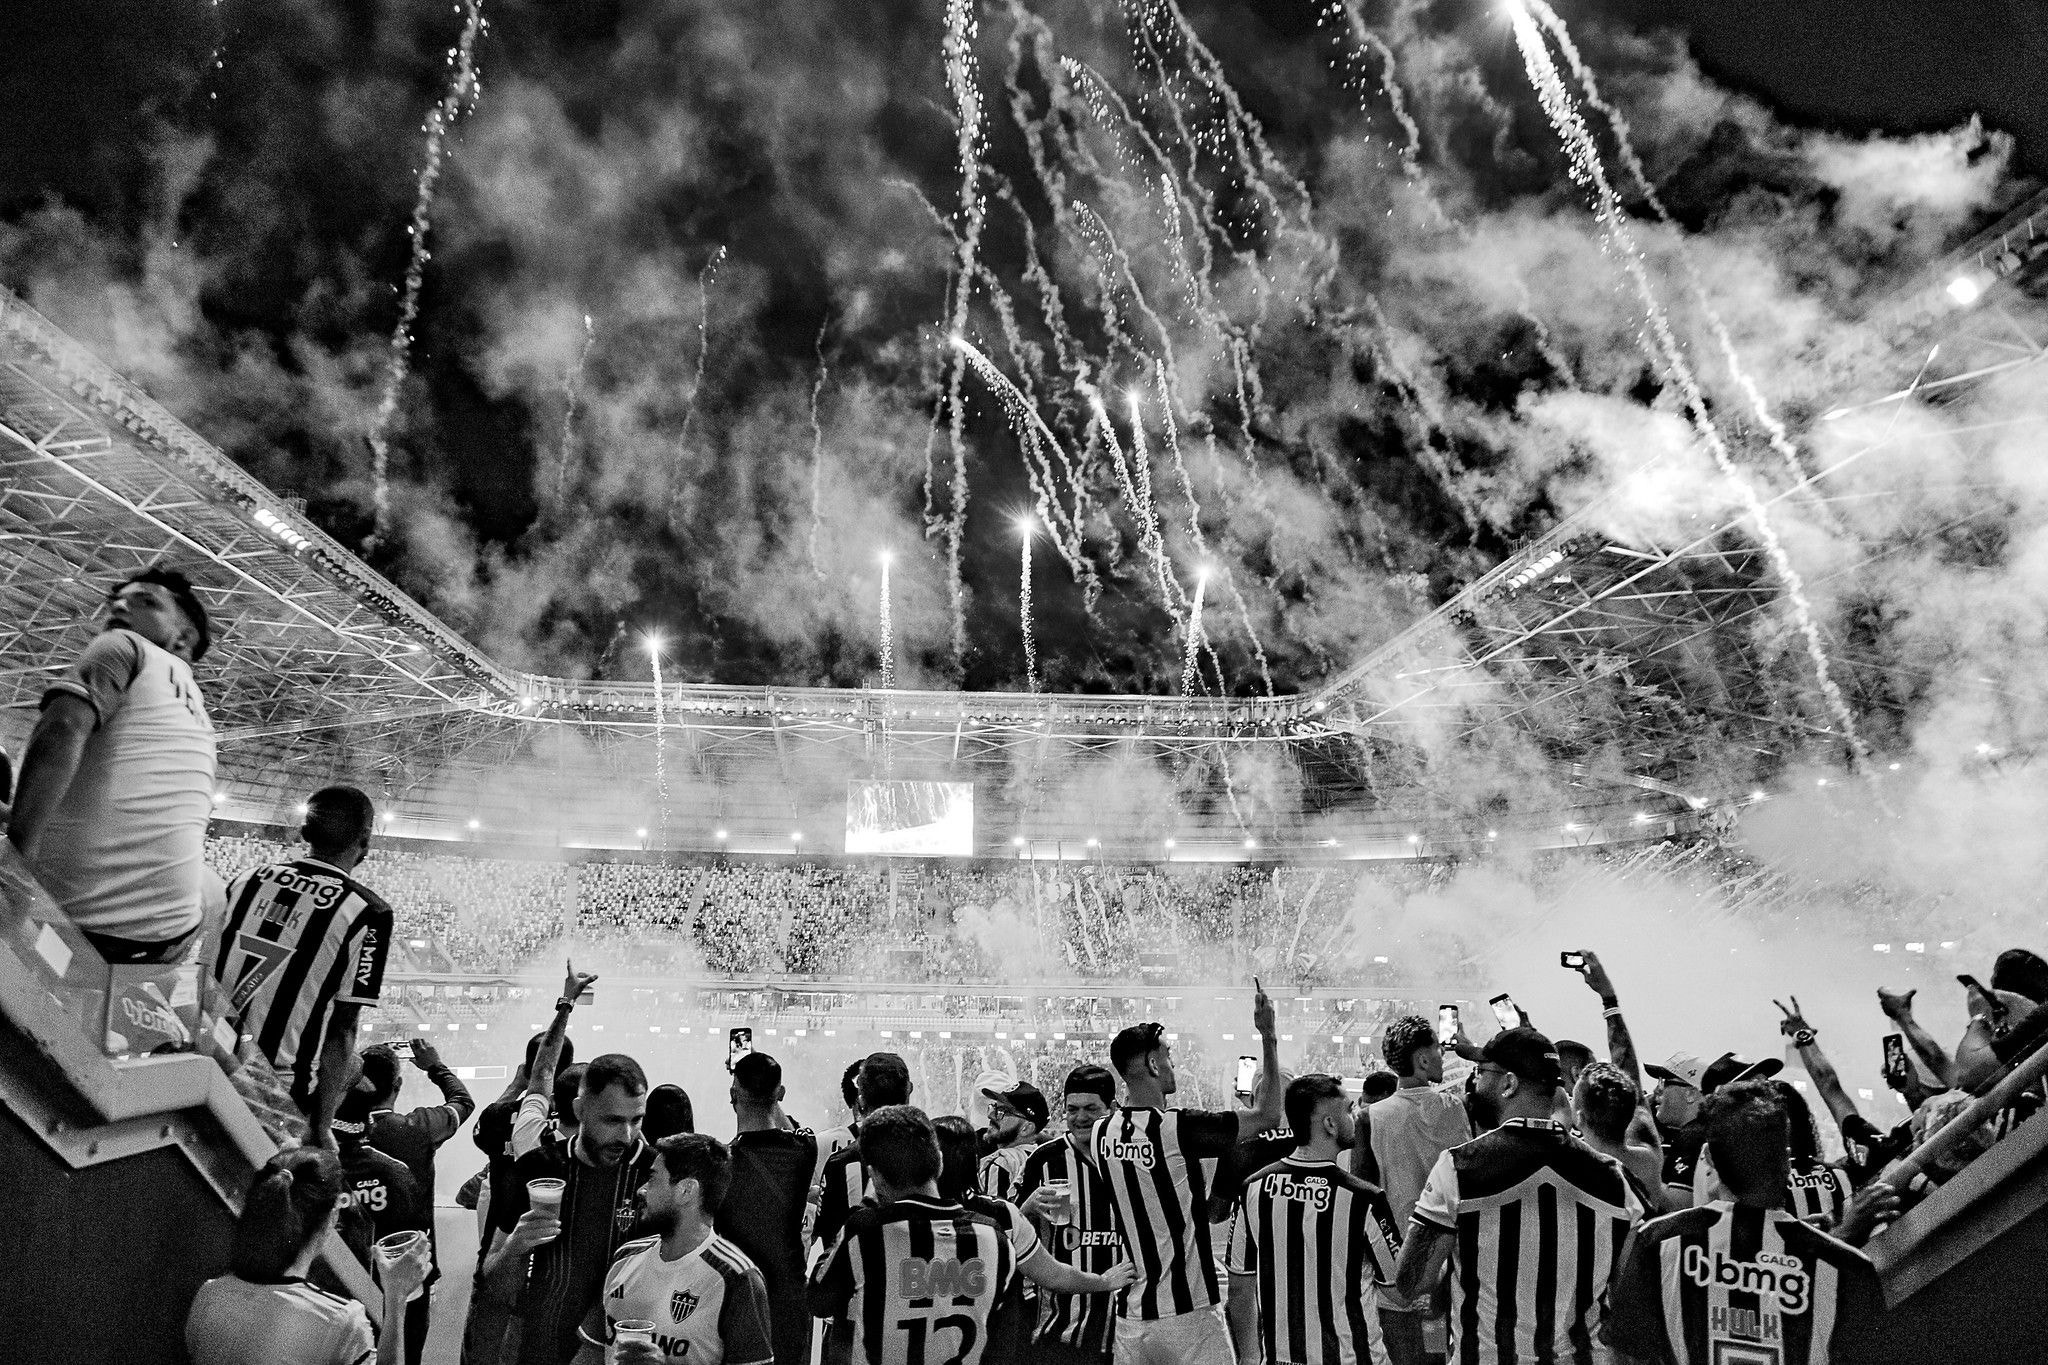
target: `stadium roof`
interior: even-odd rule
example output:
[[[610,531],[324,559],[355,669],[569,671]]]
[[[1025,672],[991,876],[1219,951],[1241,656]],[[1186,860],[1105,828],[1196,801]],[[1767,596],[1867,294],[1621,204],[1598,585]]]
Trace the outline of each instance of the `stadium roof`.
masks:
[[[1785,646],[1779,586],[1737,507],[1705,511],[1680,532],[1611,534],[1614,508],[1596,502],[1321,687],[1296,697],[1236,699],[673,685],[546,678],[506,668],[473,646],[24,303],[0,292],[0,736],[18,749],[43,688],[89,636],[111,581],[158,558],[189,568],[217,621],[216,644],[199,671],[220,736],[225,815],[279,822],[316,786],[347,780],[382,796],[398,830],[461,837],[468,829],[575,844],[653,844],[766,849],[836,848],[849,779],[974,780],[980,849],[1038,853],[1152,855],[1172,838],[1185,856],[1405,856],[1502,836],[1552,844],[1659,833],[1749,789],[1811,746],[1842,747],[1799,649]],[[2038,292],[2048,264],[2048,194],[1929,270],[1870,319],[1901,353],[1942,340],[1942,369],[1924,369],[1913,391],[1924,394],[2043,358],[2042,345],[2002,312],[1965,306],[2005,282]],[[1775,495],[1826,502],[1822,475]],[[1838,653],[1852,698],[1870,704],[1855,661]]]

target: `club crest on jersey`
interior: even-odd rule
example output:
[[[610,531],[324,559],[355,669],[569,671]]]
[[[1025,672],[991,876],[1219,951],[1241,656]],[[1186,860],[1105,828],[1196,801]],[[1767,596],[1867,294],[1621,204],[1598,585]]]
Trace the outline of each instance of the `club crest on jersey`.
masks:
[[[963,1261],[906,1257],[897,1266],[903,1297],[912,1299],[966,1297],[978,1297],[985,1293],[989,1284],[986,1264],[978,1257]]]
[[[688,1319],[699,1305],[699,1297],[690,1291],[679,1290],[672,1293],[669,1306],[673,1320],[679,1323]]]
[[[1111,1161],[1129,1162],[1149,1171],[1155,1166],[1154,1145],[1145,1138],[1121,1139],[1106,1136],[1102,1142],[1102,1151],[1105,1159]]]
[[[1760,1251],[1753,1261],[1736,1260],[1717,1249],[1710,1256],[1704,1247],[1689,1244],[1684,1251],[1683,1272],[1698,1285],[1775,1297],[1782,1312],[1795,1314],[1807,1312],[1809,1304],[1809,1279],[1797,1258]]]

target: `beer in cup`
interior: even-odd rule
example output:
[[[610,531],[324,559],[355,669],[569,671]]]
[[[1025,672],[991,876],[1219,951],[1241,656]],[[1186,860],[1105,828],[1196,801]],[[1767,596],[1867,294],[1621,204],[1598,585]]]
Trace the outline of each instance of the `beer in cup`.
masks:
[[[612,1359],[617,1358],[619,1348],[631,1345],[653,1346],[656,1324],[650,1320],[629,1320],[619,1320],[614,1326]]]
[[[559,1219],[566,1186],[565,1180],[557,1178],[536,1178],[527,1183],[530,1207],[551,1217]]]
[[[416,1229],[389,1234],[374,1243],[373,1256],[380,1284],[390,1267],[406,1257],[423,1255],[427,1240],[426,1234]],[[425,1292],[422,1286],[414,1289],[408,1297],[407,1303],[417,1299]]]
[[[1072,1221],[1071,1182],[1065,1179],[1049,1178],[1043,1181],[1043,1187],[1047,1193],[1049,1205],[1047,1216],[1049,1222],[1055,1225],[1069,1225]]]

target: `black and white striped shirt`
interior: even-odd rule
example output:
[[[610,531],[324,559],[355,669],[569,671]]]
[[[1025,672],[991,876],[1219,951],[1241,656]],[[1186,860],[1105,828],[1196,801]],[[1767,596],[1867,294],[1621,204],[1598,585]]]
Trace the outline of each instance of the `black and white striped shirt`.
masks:
[[[1255,1277],[1260,1344],[1264,1365],[1357,1365],[1379,1359],[1377,1311],[1365,1292],[1368,1281],[1392,1288],[1401,1240],[1385,1193],[1333,1163],[1289,1157],[1258,1172],[1246,1182],[1233,1227],[1228,1264],[1233,1275]]]
[[[1223,1301],[1207,1215],[1208,1179],[1203,1160],[1225,1158],[1238,1141],[1238,1123],[1235,1113],[1119,1107],[1097,1122],[1090,1131],[1086,1154],[1108,1184],[1118,1232],[1138,1277],[1124,1293],[1118,1310],[1124,1316],[1149,1321],[1204,1310]]]
[[[1081,1159],[1072,1141],[1065,1139],[1040,1145],[1027,1157],[1016,1191],[1020,1204],[1048,1179],[1069,1181],[1072,1217],[1066,1225],[1050,1225],[1040,1240],[1054,1258],[1088,1273],[1105,1273],[1119,1260],[1121,1246],[1107,1184],[1092,1164]],[[1031,1338],[1035,1342],[1059,1342],[1106,1358],[1113,1349],[1115,1324],[1115,1294],[1059,1294],[1041,1289],[1039,1317]]]
[[[1035,1235],[1021,1215],[1006,1229],[996,1219],[954,1203],[916,1196],[854,1210],[830,1255],[813,1271],[808,1294],[810,1310],[816,1316],[851,1319],[860,1357],[870,1365],[978,1365],[989,1344],[991,1316],[1017,1275],[1017,1266],[1037,1248]]]
[[[246,871],[231,884],[214,971],[241,1029],[274,1067],[290,1076],[291,1093],[302,1108],[308,1106],[316,1086],[315,1067],[335,1004],[377,1005],[393,928],[393,912],[381,897],[340,869],[310,857]]]
[[[1607,1357],[1594,1340],[1601,1295],[1611,1279],[1627,1235],[1645,1213],[1619,1163],[1591,1149],[1552,1119],[1511,1119],[1492,1131],[1441,1155],[1415,1207],[1411,1236],[1425,1226],[1452,1234],[1448,1360],[1459,1365],[1504,1365],[1539,1360],[1591,1365]]]
[[[856,1143],[831,1154],[824,1164],[818,1210],[812,1233],[814,1240],[827,1251],[832,1248],[852,1211],[860,1206],[867,1195],[869,1186],[868,1174]]]
[[[1612,1288],[1609,1344],[1633,1358],[1701,1365],[1756,1361],[1782,1365],[1819,1365],[1864,1359],[1882,1335],[1883,1296],[1876,1270],[1863,1254],[1782,1210],[1745,1207],[1724,1200],[1650,1220],[1637,1229]]]

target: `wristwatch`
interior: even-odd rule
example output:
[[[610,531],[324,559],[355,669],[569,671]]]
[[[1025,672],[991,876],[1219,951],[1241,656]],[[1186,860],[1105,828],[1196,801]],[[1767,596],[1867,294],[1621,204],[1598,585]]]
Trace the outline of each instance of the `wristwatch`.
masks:
[[[1795,1047],[1801,1048],[1813,1045],[1817,1037],[1816,1030],[1808,1028],[1799,1030],[1792,1035],[1792,1042]]]
[[[565,996],[560,996],[555,1003],[557,1011],[568,1010],[573,1010],[574,1006],[574,1001]]]

